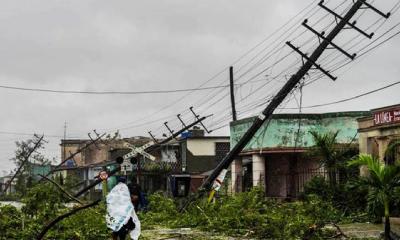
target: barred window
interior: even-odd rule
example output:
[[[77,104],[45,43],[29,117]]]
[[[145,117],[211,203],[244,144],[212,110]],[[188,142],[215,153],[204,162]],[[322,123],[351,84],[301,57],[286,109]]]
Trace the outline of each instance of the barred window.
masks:
[[[385,163],[390,165],[395,163],[395,162],[400,160],[400,139],[398,139],[391,141],[390,144],[389,144],[385,154]]]
[[[230,143],[228,142],[217,142],[215,148],[215,160],[218,162],[220,162],[226,155],[229,152],[230,148]]]

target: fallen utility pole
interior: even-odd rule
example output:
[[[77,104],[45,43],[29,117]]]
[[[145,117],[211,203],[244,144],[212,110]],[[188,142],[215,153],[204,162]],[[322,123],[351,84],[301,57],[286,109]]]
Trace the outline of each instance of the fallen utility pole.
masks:
[[[316,62],[328,46],[332,44],[334,38],[348,25],[360,32],[360,28],[356,28],[355,23],[350,23],[351,19],[364,4],[369,8],[375,11],[378,11],[374,8],[373,8],[363,0],[357,0],[343,18],[332,11],[330,11],[335,17],[337,21],[340,20],[333,30],[328,35],[322,39],[322,41],[310,57],[305,58],[306,61],[296,74],[291,77],[282,88],[274,97],[270,103],[258,117],[254,121],[250,127],[235,146],[232,149],[217,166],[215,169],[202,185],[199,195],[202,196],[207,191],[211,190],[213,182],[224,169],[228,169],[234,159],[244,148],[267,119],[271,118],[274,111],[282,102],[287,96],[296,86],[312,67],[317,67],[320,71],[322,69]],[[321,1],[319,5],[322,6],[324,1]],[[327,75],[334,79],[334,77],[329,74]],[[328,71],[322,71],[328,74]],[[390,13],[385,16],[389,17]],[[372,37],[373,34],[367,35]],[[327,9],[325,5],[323,9]]]
[[[87,191],[99,184],[103,181],[99,176],[94,182],[89,185],[85,187],[75,194],[74,195],[75,198],[77,198],[83,194]],[[120,166],[115,169],[111,171],[107,171],[107,173],[109,177],[114,175],[121,170]]]
[[[21,164],[15,173],[12,177],[6,184],[4,191],[4,193],[6,193],[8,189],[11,185],[16,176],[20,173],[26,162],[28,162],[29,159],[31,155],[40,145],[40,144],[44,137],[44,135],[42,135],[35,144],[34,146],[28,153],[24,158],[24,159],[21,163]]]
[[[36,239],[41,240],[49,230],[59,222],[68,217],[75,214],[80,211],[97,205],[101,202],[102,198],[97,200],[89,204],[85,205],[75,208],[68,212],[55,218],[45,226],[39,234]],[[101,181],[97,180],[93,183],[80,191],[73,196],[72,197],[69,193],[62,191],[65,193],[71,198],[75,200],[76,201],[81,202],[77,198],[88,190],[92,188],[101,182]],[[118,172],[119,170],[120,172],[120,167],[117,167],[119,168],[112,170],[114,171],[107,172],[108,176],[112,176]],[[46,177],[42,176],[44,178],[48,180],[51,180]]]
[[[167,143],[172,140],[174,139],[187,130],[200,123],[201,125],[203,121],[213,115],[209,115],[197,119],[197,120],[192,123],[188,125],[185,124],[184,128],[176,132],[172,132],[172,135],[169,137],[145,149],[146,152],[154,150],[161,146],[163,144]]]
[[[212,115],[210,115],[199,118],[194,122],[188,125],[186,125],[180,117],[180,115],[177,115],[179,120],[183,123],[184,128],[180,129],[180,130],[175,132],[170,129],[169,129],[172,135],[166,138],[161,141],[158,141],[155,137],[151,132],[151,131],[148,132],[155,144],[153,144],[145,148],[142,151],[147,153],[155,150],[162,146],[162,144],[168,143],[170,141],[174,139],[184,132],[196,125],[200,123]],[[99,178],[99,175],[98,175],[94,177],[97,179]],[[99,184],[101,182],[100,180]]]
[[[161,145],[166,143],[174,139],[182,133],[187,130],[199,123],[203,121],[207,118],[211,116],[210,114],[209,116],[205,116],[200,118],[194,122],[190,124],[178,131],[173,133],[171,136],[159,142],[144,149],[144,152],[149,152],[154,150],[161,146]],[[92,183],[84,188],[73,196],[78,197],[97,185],[103,181],[97,176],[96,175],[96,180]],[[122,169],[119,167],[110,172],[108,172],[108,175],[111,176],[115,174]]]
[[[59,216],[53,220],[45,226],[37,237],[38,240],[41,240],[49,230],[59,222],[68,217],[82,210],[95,206],[100,203],[101,199],[87,205],[76,208],[65,214]],[[211,116],[211,115],[199,118],[191,124],[186,126],[182,129],[174,133],[169,137],[160,142],[145,149],[145,151],[149,151],[153,150],[162,145],[170,141],[182,133],[187,130]],[[85,187],[74,195],[73,198],[76,199],[83,194],[103,181],[98,175],[95,181],[91,184]],[[114,175],[121,170],[121,166],[119,166],[115,169],[106,173],[109,177]]]
[[[99,199],[89,204],[72,209],[71,211],[59,216],[46,225],[39,234],[36,239],[39,240],[43,239],[43,238],[48,231],[55,225],[62,220],[70,216],[75,214],[80,211],[97,205],[101,202],[101,199]]]
[[[38,175],[48,181],[54,185],[68,197],[69,199],[74,201],[82,205],[84,204],[80,201],[80,200],[73,196],[66,190],[58,184],[58,183],[51,179],[43,175],[40,174]]]
[[[75,156],[79,154],[84,150],[94,144],[97,144],[98,141],[101,141],[102,137],[103,137],[106,135],[105,133],[99,136],[95,139],[91,139],[91,141],[83,146],[84,147],[79,148],[77,151],[72,154],[67,158],[66,158],[62,161],[53,169],[48,173],[45,176],[47,177],[54,173],[55,172],[57,172],[60,167],[66,162],[69,160],[73,159]],[[65,150],[65,145],[64,148]]]

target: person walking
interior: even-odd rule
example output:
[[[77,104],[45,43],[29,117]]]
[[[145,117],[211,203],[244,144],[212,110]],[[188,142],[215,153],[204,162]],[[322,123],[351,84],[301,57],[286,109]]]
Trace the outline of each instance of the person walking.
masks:
[[[135,177],[132,177],[131,181],[132,182],[128,184],[128,188],[130,192],[131,198],[131,200],[136,212],[140,211],[139,210],[139,206],[142,205],[141,198],[141,188],[139,184],[137,182]]]
[[[135,209],[132,203],[131,199],[131,195],[129,191],[128,186],[125,184],[126,180],[123,176],[118,178],[118,183],[108,194],[106,198],[107,208],[107,213],[106,217],[107,227],[112,230],[112,236],[113,240],[125,240],[127,235],[129,234],[131,239],[138,240],[140,233],[140,222],[136,214]]]

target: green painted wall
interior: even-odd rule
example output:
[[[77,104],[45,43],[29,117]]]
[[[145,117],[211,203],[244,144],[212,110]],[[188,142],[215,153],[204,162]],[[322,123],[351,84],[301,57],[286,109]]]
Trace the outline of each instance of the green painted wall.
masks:
[[[295,143],[300,120],[300,130],[298,138],[297,147],[310,147],[314,145],[310,131],[317,131],[321,133],[325,133],[331,131],[335,132],[339,130],[338,138],[338,142],[343,143],[347,143],[351,141],[357,133],[358,125],[356,119],[362,117],[370,115],[370,112],[342,112],[338,113],[312,114],[275,114],[270,121],[266,121],[246,147],[245,150],[250,150],[264,148],[291,147],[295,147]],[[230,127],[231,147],[233,147],[252,124],[254,117],[232,122]]]
[[[50,171],[51,170],[51,166],[49,165],[38,165],[34,164],[36,165],[32,165],[32,173],[34,176],[38,176],[39,174],[43,175],[47,175]]]

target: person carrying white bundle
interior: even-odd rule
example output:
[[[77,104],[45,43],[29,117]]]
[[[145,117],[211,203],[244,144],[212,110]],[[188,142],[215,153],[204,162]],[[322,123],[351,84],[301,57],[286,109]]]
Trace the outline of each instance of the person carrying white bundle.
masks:
[[[125,240],[129,232],[132,240],[138,240],[140,233],[140,222],[137,216],[132,203],[130,193],[124,179],[121,177],[118,184],[110,191],[106,198],[107,208],[107,213],[106,217],[107,227],[113,231],[112,238],[113,236],[113,240]]]

